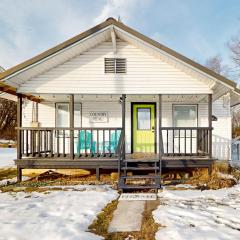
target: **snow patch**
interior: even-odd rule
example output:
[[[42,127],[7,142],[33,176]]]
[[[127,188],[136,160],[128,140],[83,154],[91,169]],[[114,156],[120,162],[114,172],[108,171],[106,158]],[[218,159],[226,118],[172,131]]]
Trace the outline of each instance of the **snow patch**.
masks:
[[[197,187],[190,184],[178,184],[174,187],[177,188],[193,189]]]
[[[232,175],[219,172],[217,173],[218,175],[218,177],[225,179],[231,179],[235,181],[237,184],[237,180],[236,177],[235,179],[233,175],[232,177]]]
[[[226,189],[199,191],[201,190],[163,190],[163,192],[159,194],[161,205],[153,213],[155,221],[166,227],[159,230],[156,235],[156,239],[173,240],[183,240],[187,239],[196,240],[202,239],[223,240],[228,240],[239,239],[240,235],[240,217],[239,219],[240,211],[240,183],[231,188]]]
[[[1,168],[4,167],[14,166],[14,161],[12,160],[16,159],[17,155],[16,149],[14,148],[0,148],[0,166]]]
[[[0,183],[0,187],[3,186],[5,186],[11,184],[17,183],[17,177],[13,177],[15,178],[1,180]],[[25,176],[23,176],[22,179],[22,181],[26,181],[30,179],[29,177]]]
[[[86,240],[104,239],[103,238],[87,231],[89,226],[97,215],[104,207],[108,203],[118,197],[117,192],[106,186],[92,186],[84,185],[82,186],[69,186],[73,190],[59,191],[51,191],[47,194],[35,192],[31,193],[17,192],[19,193],[0,193],[0,226],[1,232],[0,239],[29,239],[42,240],[49,239],[62,240],[64,239],[73,240],[77,239]]]

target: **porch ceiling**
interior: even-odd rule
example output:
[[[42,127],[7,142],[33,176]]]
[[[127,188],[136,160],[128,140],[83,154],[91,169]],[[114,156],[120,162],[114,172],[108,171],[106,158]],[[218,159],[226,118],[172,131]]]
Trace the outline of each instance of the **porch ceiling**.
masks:
[[[0,98],[6,99],[9,100],[16,102],[17,102],[17,96],[15,96],[15,95],[3,92],[0,92]]]
[[[162,95],[162,100],[163,102],[182,103],[192,103],[207,102],[207,95],[202,94],[196,95],[189,95],[191,94],[185,95],[180,94],[178,95],[174,95],[168,94],[170,95]],[[88,95],[80,94],[78,95],[74,95],[74,101],[77,102],[117,102],[121,99],[121,95]],[[129,102],[157,102],[158,100],[158,95],[127,95],[126,97],[126,101]],[[50,94],[42,94],[37,96],[41,98],[42,99],[44,99],[43,102],[68,102],[69,100],[69,95],[67,94],[56,94],[58,95]]]

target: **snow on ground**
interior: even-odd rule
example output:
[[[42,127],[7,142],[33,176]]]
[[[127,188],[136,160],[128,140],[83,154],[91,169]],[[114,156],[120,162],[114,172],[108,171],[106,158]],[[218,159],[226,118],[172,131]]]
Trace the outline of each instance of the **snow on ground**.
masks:
[[[0,148],[0,168],[3,167],[7,167],[14,166],[14,161],[12,160],[16,159],[16,149],[14,148]]]
[[[51,191],[47,194],[34,192],[30,193],[19,192],[14,195],[9,193],[0,193],[0,228],[1,230],[0,239],[23,240],[27,239],[42,240],[49,239],[60,240],[64,239],[72,240],[79,239],[83,240],[104,239],[87,231],[88,227],[92,222],[96,216],[105,206],[109,202],[117,198],[117,192],[106,186],[97,186],[79,185],[77,186],[67,186],[65,191]]]
[[[205,239],[216,240],[234,240],[240,239],[240,183],[232,188],[216,190],[208,190],[204,191],[196,190],[168,190],[164,189],[163,192],[159,193],[160,201],[160,206],[153,213],[155,221],[166,227],[159,230],[156,235],[156,239],[173,240],[184,240],[188,239],[195,240]]]
[[[5,185],[17,183],[17,177],[13,177],[15,178],[8,179],[4,179],[0,181],[0,187],[3,186],[7,186]],[[22,181],[26,181],[30,179],[30,177],[22,176]]]
[[[10,140],[0,139],[0,143],[4,143],[13,144],[16,142],[12,140]]]

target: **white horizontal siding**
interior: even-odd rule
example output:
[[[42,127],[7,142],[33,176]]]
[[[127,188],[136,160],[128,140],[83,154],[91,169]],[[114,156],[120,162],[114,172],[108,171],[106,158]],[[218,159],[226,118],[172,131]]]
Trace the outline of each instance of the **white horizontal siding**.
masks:
[[[40,126],[41,127],[55,127],[55,104],[51,102],[46,102],[48,103],[39,104],[38,111],[39,111],[38,115]],[[32,117],[32,103],[34,102],[29,101],[25,101],[23,105],[23,123],[22,121],[23,127],[31,127]]]
[[[229,98],[225,96],[221,98],[213,103],[213,114],[219,119],[215,122],[213,122],[213,156],[219,159],[230,159],[231,124],[231,120]],[[118,102],[102,101],[92,102],[84,101],[82,103],[82,127],[121,127],[121,106]],[[41,127],[55,127],[55,103],[50,103],[39,104],[39,121]],[[127,98],[126,107],[126,152],[130,154],[131,148],[131,103]],[[167,102],[163,102],[162,107],[162,123],[163,127],[169,127],[173,126],[172,111],[172,106],[174,103]],[[203,127],[208,127],[208,103],[198,103],[198,126]],[[107,123],[89,123],[89,113],[93,111],[101,111],[108,112],[109,119]],[[23,127],[31,126],[32,116],[32,103],[28,100],[23,108]],[[147,100],[141,98],[141,102],[148,101],[156,102],[156,98],[152,97],[152,99],[148,98]],[[131,96],[131,102],[139,101],[138,97],[134,100],[134,96]],[[166,148],[166,141],[164,141],[164,145]],[[157,120],[158,118],[158,110],[157,112]],[[157,103],[157,110],[158,108],[158,101]],[[177,141],[175,145],[178,145]],[[179,104],[179,102],[175,103]]]
[[[117,102],[83,102],[82,105],[82,126],[85,127],[100,127],[98,128],[105,127],[121,127],[122,122],[121,121],[121,105]],[[95,112],[93,111],[106,112],[108,113],[108,118],[109,118],[107,123],[90,123],[89,120],[89,116],[90,112]]]
[[[221,160],[229,160],[231,157],[231,150],[232,128],[231,123],[230,100],[229,95],[225,95],[213,103],[213,115],[215,115],[218,119],[219,120],[213,122],[213,156]]]
[[[158,58],[153,56],[138,48],[125,42],[117,41],[117,56],[113,55],[111,42],[105,42],[90,50],[48,71],[33,78],[20,86],[19,92],[44,93],[75,93],[98,94],[119,94],[123,93],[130,94],[154,94],[163,93],[172,94],[184,93],[188,94],[193,93],[210,93],[208,85],[202,82]],[[104,57],[118,57],[127,59],[127,74],[104,74]]]

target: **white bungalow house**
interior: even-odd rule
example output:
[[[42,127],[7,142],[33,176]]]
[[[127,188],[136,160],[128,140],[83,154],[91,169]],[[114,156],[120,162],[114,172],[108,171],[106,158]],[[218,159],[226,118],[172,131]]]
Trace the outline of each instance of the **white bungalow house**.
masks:
[[[18,154],[16,162],[18,169],[18,179],[21,180],[21,169],[26,168],[77,168],[96,169],[98,178],[100,169],[116,169],[119,173],[119,188],[123,189],[134,188],[159,188],[161,184],[161,172],[171,168],[183,168],[206,167],[211,171],[211,166],[214,160],[227,160],[231,158],[231,121],[230,106],[239,102],[240,94],[235,83],[132,29],[110,17],[104,22],[12,68],[0,73],[0,90],[12,94],[16,94],[18,98]],[[133,186],[127,184],[128,178],[149,178],[153,180],[153,184],[146,186]],[[128,171],[135,173],[129,177]]]

